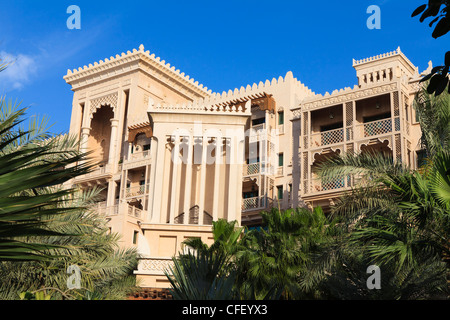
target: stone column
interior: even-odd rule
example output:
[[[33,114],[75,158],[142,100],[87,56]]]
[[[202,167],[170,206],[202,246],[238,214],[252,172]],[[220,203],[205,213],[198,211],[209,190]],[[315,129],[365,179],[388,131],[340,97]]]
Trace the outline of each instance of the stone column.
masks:
[[[152,137],[151,146],[151,155],[150,176],[149,183],[148,200],[149,202],[147,208],[148,213],[147,220],[148,221],[152,221],[153,211],[152,212],[153,207],[154,199],[153,199],[155,183],[156,171],[156,161],[159,142],[159,141]]]
[[[133,142],[129,142],[128,144],[127,157],[127,161],[130,161],[131,159],[132,154]]]
[[[191,187],[192,182],[193,150],[193,145],[194,141],[192,136],[188,137],[184,137],[185,141],[188,145],[187,157],[185,157],[186,167],[186,174],[184,192],[184,224],[189,224],[190,220],[191,193],[192,188]]]
[[[236,162],[236,148],[234,139],[237,137],[233,137],[228,139],[229,143],[229,155],[228,159],[229,175],[228,198],[228,209],[227,220],[232,221],[236,220],[236,202],[238,199],[236,199],[237,175],[238,175],[236,168],[237,167]],[[239,202],[241,201],[242,195],[239,199]]]
[[[91,128],[89,127],[82,127],[81,130],[80,147],[80,151],[84,153],[88,151],[88,139],[90,134]]]
[[[300,163],[300,154],[299,150],[300,146],[301,128],[301,118],[292,120],[292,148],[293,152],[292,157],[293,157],[292,162],[293,167],[292,172],[292,193],[291,195],[293,208],[297,208],[299,205],[299,191],[301,178]]]
[[[177,136],[172,137],[174,145],[174,147],[172,150],[172,155],[171,159],[172,163],[172,168],[171,191],[169,222],[170,224],[174,224],[174,220],[176,212],[176,206],[178,195],[178,168],[180,160],[179,155],[179,150],[180,138],[177,134]]]
[[[108,162],[112,167],[112,172],[116,172],[118,161],[116,161],[116,154],[117,136],[117,132],[119,121],[118,119],[111,119],[111,133],[110,142],[109,155]]]
[[[241,142],[238,139],[237,143],[237,147],[238,153],[237,157],[236,170],[237,175],[236,178],[236,199],[235,214],[236,214],[235,218],[238,222],[239,225],[241,225],[241,221],[242,209],[241,205],[242,203],[242,192],[243,184],[242,180],[243,174],[243,161],[245,144],[245,140]],[[260,202],[261,197],[259,197],[258,202]]]
[[[107,212],[110,213],[114,210],[115,200],[116,183],[114,180],[110,180],[108,183],[107,203]]]
[[[208,138],[205,136],[203,136],[202,143],[202,151],[200,181],[199,207],[199,225],[203,225],[204,216],[205,196],[206,179],[207,161],[207,154]]]
[[[215,140],[215,168],[214,175],[213,208],[213,221],[217,221],[218,219],[218,214],[219,194],[219,185],[220,173],[220,169],[222,162],[222,138],[218,136]]]
[[[161,139],[158,139],[156,158],[152,159],[154,167],[154,178],[153,183],[154,183],[151,197],[152,197],[152,214],[151,223],[161,223],[161,202],[163,190],[163,179],[165,167],[165,141],[165,137],[161,137]]]

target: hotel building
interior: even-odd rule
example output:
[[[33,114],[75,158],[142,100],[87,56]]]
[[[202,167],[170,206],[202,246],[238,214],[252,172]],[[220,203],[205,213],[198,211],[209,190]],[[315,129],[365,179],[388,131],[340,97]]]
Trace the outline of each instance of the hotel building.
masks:
[[[218,219],[237,220],[241,225],[258,226],[261,222],[260,212],[264,210],[322,206],[326,212],[336,198],[355,184],[351,177],[323,183],[316,176],[316,168],[326,157],[347,152],[385,152],[414,168],[423,153],[420,143],[421,131],[412,105],[421,75],[400,49],[370,58],[353,61],[357,79],[356,86],[320,95],[313,92],[288,72],[285,76],[216,94],[148,51],[141,47],[69,72],[64,78],[74,92],[70,128],[70,133],[79,137],[81,151],[91,150],[99,165],[93,172],[74,179],[73,184],[85,189],[102,187],[101,200],[95,205],[97,212],[106,218],[111,231],[122,235],[121,245],[125,247],[136,246],[142,257],[135,272],[143,287],[163,288],[169,285],[163,271],[171,262],[171,258],[184,250],[183,241],[194,236],[207,243],[212,243],[211,223]]]

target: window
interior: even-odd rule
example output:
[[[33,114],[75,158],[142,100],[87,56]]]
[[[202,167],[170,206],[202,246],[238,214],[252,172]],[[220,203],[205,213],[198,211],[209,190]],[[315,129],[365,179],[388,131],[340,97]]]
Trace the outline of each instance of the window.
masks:
[[[284,154],[282,153],[281,152],[278,156],[278,165],[279,167],[283,167],[284,165]]]
[[[278,115],[278,123],[279,125],[283,125],[284,123],[284,112],[279,112]]]
[[[139,231],[138,233],[138,231],[134,231],[133,236],[133,244],[137,244],[138,238]]]
[[[277,186],[277,198],[280,200],[284,199],[283,198],[283,187],[281,186]]]
[[[265,118],[258,118],[260,119],[256,119],[252,120],[252,126],[255,126],[260,124],[264,124],[265,122]]]
[[[143,151],[146,151],[150,150],[151,146],[150,144],[147,144],[143,146]]]
[[[244,192],[243,194],[243,198],[246,199],[258,197],[258,191],[252,191],[250,192]]]

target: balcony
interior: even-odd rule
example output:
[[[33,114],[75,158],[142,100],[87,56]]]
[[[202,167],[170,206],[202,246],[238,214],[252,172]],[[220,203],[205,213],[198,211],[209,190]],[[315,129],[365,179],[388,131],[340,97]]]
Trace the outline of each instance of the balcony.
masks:
[[[156,257],[152,258],[151,256],[146,258],[140,258],[138,265],[138,270],[134,271],[135,274],[139,274],[160,275],[165,275],[165,271],[169,272],[171,267],[173,269],[173,262],[172,258]]]
[[[241,208],[244,213],[244,211],[259,210],[266,209],[269,201],[266,201],[266,197],[264,196],[260,196],[262,197],[257,197],[247,198],[242,200],[242,206]]]
[[[89,173],[86,174],[81,176],[77,177],[74,179],[75,183],[80,183],[90,181],[90,180],[103,179],[111,177],[113,173],[113,166],[110,164],[107,164],[99,166]]]
[[[95,211],[97,211],[98,214],[105,217],[111,216],[115,216],[119,214],[119,204],[117,200],[114,205],[111,207],[107,207],[107,203],[106,201],[102,201],[102,202],[95,203],[95,204],[91,206],[91,209]]]
[[[257,163],[250,164],[246,164],[245,163],[243,172],[244,176],[248,176],[252,175],[259,174],[261,170],[260,169],[260,164],[259,162]]]
[[[132,153],[127,160],[128,161],[136,161],[144,159],[150,158],[151,152],[150,150],[146,150],[144,151],[139,152],[135,153]]]
[[[357,126],[357,132],[359,133],[359,137],[368,137],[375,136],[392,132],[392,119],[388,118],[390,119],[385,119],[376,121],[368,122]]]
[[[136,207],[128,205],[128,215],[135,218],[142,219],[144,218],[144,213],[145,211]]]
[[[311,136],[311,142],[310,147],[315,148],[315,147],[319,147],[341,143],[344,141],[344,131],[342,128],[340,129],[331,130],[313,134]]]
[[[146,150],[144,151],[136,152],[129,155],[129,156],[124,159],[123,168],[124,169],[128,169],[134,167],[143,165],[151,161],[151,150]]]
[[[145,185],[140,185],[138,186],[130,187],[126,188],[125,193],[125,197],[128,198],[141,196],[145,194]]]
[[[325,183],[319,180],[316,180],[312,182],[312,188],[311,193],[325,192],[328,191],[335,191],[343,189],[351,185],[351,180],[349,176],[347,179],[343,178],[334,179],[334,180],[326,182]]]

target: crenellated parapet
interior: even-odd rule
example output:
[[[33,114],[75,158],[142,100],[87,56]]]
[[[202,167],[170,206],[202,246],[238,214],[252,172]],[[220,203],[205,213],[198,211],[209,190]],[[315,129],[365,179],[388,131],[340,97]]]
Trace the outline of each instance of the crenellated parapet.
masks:
[[[92,64],[86,65],[77,69],[69,70],[63,80],[72,85],[73,89],[77,89],[93,83],[97,81],[114,77],[120,74],[139,69],[151,73],[157,77],[163,76],[164,78],[183,86],[196,93],[196,96],[203,97],[210,95],[213,92],[194,79],[172,66],[160,57],[156,57],[154,53],[151,54],[149,50],[145,51],[144,46],[140,45],[139,49],[134,49],[99,61]]]
[[[399,46],[396,50],[378,55],[358,60],[353,59],[353,67],[367,63],[368,63],[396,56],[400,56],[414,69],[416,68],[412,62],[407,58],[401,50]]]

